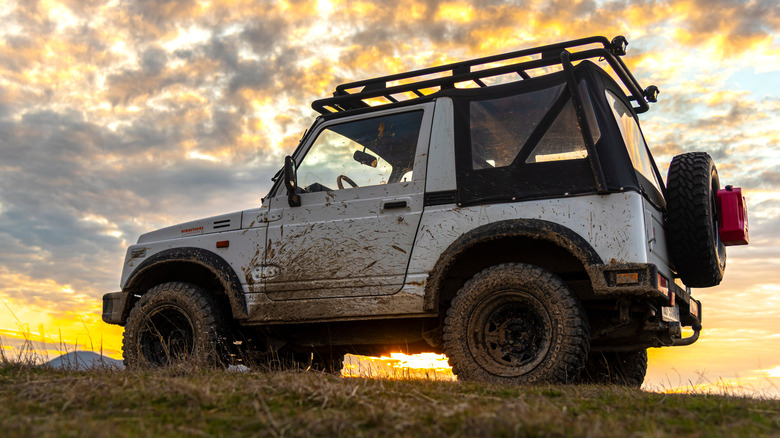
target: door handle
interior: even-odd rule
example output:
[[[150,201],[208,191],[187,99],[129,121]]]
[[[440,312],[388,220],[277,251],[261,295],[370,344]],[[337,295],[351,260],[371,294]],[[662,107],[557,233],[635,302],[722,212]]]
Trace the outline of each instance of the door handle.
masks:
[[[382,210],[396,209],[403,208],[407,208],[409,204],[408,200],[404,199],[395,199],[393,200],[388,200],[382,201],[381,206]]]

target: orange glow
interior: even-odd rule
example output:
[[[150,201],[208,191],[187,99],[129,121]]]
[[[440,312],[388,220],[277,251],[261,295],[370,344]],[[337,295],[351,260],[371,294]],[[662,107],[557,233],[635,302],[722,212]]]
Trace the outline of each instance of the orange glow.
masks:
[[[373,3],[362,1],[355,2],[350,2],[349,7],[350,12],[353,13],[359,17],[365,17],[374,15],[377,11],[377,6]]]
[[[342,374],[348,377],[393,378],[419,378],[441,380],[456,380],[448,363],[446,356],[433,353],[425,353],[410,355],[396,352],[386,356],[378,357],[347,355]]]
[[[474,30],[472,34],[479,43],[477,49],[479,53],[491,54],[504,52],[508,49],[515,50],[525,45],[528,41],[533,40],[531,36],[523,32],[517,32],[517,30],[510,27],[504,27],[502,28],[486,28]]]
[[[408,11],[409,17],[413,20],[417,20],[422,19],[427,11],[427,5],[423,3],[419,3],[415,1],[411,0],[405,0],[399,5],[402,10]]]
[[[321,15],[327,15],[333,12],[335,7],[332,1],[328,0],[317,0],[316,11]]]
[[[71,285],[58,284],[52,280],[39,280],[17,274],[0,274],[0,280],[12,290],[31,296],[42,294],[61,297],[62,304],[57,308],[49,308],[44,301],[39,304],[37,299],[26,301],[12,298],[6,293],[0,292],[0,339],[8,355],[12,357],[21,351],[26,342],[31,343],[39,354],[58,356],[64,352],[76,349],[95,351],[103,351],[104,355],[114,358],[121,358],[121,327],[104,324],[101,317],[102,302],[78,290]]]
[[[682,394],[686,393],[707,394],[734,396],[739,396],[778,397],[772,390],[777,388],[768,387],[765,381],[760,377],[753,376],[741,378],[719,378],[714,381],[701,380],[676,387],[662,388],[655,388],[659,392],[669,394]]]
[[[400,368],[427,369],[446,370],[451,370],[446,356],[442,354],[428,353],[422,353],[415,355],[409,355],[400,352],[396,353],[391,353],[389,358],[384,356],[379,359],[395,362],[393,366]]]
[[[436,19],[449,22],[462,23],[470,22],[475,17],[475,9],[469,4],[465,2],[453,2],[440,5],[436,15]]]
[[[780,366],[778,366],[771,369],[765,370],[761,370],[761,371],[766,373],[768,377],[771,377],[780,378]]]

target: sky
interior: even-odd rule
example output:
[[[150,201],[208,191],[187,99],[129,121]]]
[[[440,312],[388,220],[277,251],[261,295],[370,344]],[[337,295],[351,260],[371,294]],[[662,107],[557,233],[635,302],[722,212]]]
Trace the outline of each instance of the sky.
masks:
[[[693,291],[703,305],[703,333],[694,346],[651,350],[646,389],[744,390],[780,396],[780,134],[780,13],[775,0],[557,1],[373,1],[117,0],[5,1],[0,6],[0,314],[0,347],[6,356],[21,357],[26,340],[50,358],[78,346],[117,357],[121,355],[121,328],[100,322],[101,295],[118,290],[124,252],[144,232],[193,219],[256,207],[270,188],[270,179],[317,114],[309,106],[312,100],[330,95],[340,83],[594,35],[625,35],[630,42],[625,60],[643,87],[655,83],[661,90],[658,103],[640,117],[644,134],[664,175],[674,154],[704,150],[714,157],[722,183],[743,187],[749,206],[751,245],[729,248],[725,279],[721,286]]]

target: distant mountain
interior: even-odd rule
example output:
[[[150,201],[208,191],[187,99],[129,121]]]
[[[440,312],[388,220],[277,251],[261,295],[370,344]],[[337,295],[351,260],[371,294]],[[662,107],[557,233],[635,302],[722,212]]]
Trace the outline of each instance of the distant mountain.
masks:
[[[112,359],[90,351],[74,351],[62,355],[47,362],[43,365],[56,368],[84,370],[98,368],[112,368],[123,369],[124,366],[121,360]]]

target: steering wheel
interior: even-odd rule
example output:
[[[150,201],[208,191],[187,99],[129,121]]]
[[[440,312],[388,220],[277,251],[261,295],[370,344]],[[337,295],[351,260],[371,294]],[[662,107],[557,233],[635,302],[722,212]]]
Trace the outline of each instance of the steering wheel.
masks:
[[[342,174],[337,177],[337,185],[339,190],[344,189],[343,182],[344,180],[348,183],[354,188],[358,187],[358,186],[352,179],[347,176]]]

